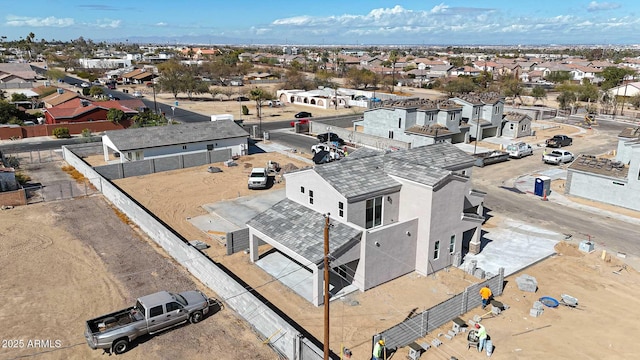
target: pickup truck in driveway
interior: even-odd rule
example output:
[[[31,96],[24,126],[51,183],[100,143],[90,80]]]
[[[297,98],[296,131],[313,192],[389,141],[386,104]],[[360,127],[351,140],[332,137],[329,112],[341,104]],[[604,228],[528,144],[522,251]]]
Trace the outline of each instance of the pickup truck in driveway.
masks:
[[[128,350],[132,341],[144,335],[157,333],[189,321],[193,323],[199,322],[209,311],[211,305],[217,304],[216,300],[207,298],[202,292],[196,290],[183,292],[177,294],[166,291],[162,291],[138,298],[135,306],[124,309],[86,321],[85,339],[92,349],[103,349],[108,353],[122,354]]]
[[[568,151],[555,150],[550,153],[543,155],[543,162],[547,164],[553,164],[557,165],[570,162],[574,160],[574,155]]]
[[[559,148],[561,147],[568,146],[572,145],[572,138],[569,137],[565,135],[556,135],[551,138],[546,140],[546,146],[549,147]]]

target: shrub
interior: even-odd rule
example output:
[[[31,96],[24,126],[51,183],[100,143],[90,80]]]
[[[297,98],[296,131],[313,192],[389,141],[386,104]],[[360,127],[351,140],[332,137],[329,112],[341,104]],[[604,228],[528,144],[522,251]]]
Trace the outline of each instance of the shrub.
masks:
[[[31,181],[31,178],[27,175],[23,173],[19,172],[16,172],[15,174],[15,178],[17,182],[21,185],[23,185]]]
[[[242,105],[242,114],[246,116],[249,115],[249,110],[247,106],[246,105]]]
[[[68,138],[72,137],[70,135],[69,128],[66,128],[63,127],[59,128],[55,128],[53,131],[53,135],[57,138]]]

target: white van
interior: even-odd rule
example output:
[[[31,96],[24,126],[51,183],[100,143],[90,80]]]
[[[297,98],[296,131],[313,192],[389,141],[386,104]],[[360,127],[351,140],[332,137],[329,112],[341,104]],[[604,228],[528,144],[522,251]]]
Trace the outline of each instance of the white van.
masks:
[[[531,146],[523,142],[518,142],[520,143],[513,143],[508,145],[506,149],[507,153],[508,152],[510,157],[515,158],[521,158],[525,156],[531,155],[533,154],[533,150]]]

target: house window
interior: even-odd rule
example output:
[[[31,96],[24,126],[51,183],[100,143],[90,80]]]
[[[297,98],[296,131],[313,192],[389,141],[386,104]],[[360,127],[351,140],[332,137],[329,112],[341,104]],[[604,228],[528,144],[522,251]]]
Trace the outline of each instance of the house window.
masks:
[[[393,135],[394,135],[393,131],[389,131],[389,137],[388,135],[389,139],[393,139],[394,138]]]
[[[186,150],[187,148],[186,144],[185,146],[184,144],[182,147],[183,150]]]
[[[382,196],[366,200],[366,215],[365,228],[369,229],[377,226],[381,225],[382,213]]]
[[[402,118],[399,118],[398,121],[398,128],[402,128]]]
[[[451,254],[453,254],[455,250],[455,244],[456,236],[454,235],[452,235],[450,239],[449,252]]]
[[[514,125],[512,122],[510,125],[510,130],[514,130]]]
[[[339,212],[339,216],[342,217],[344,216],[344,206],[343,202],[339,202],[338,204]]]
[[[439,241],[435,241],[434,248],[433,259],[435,260],[439,258],[440,246],[440,241],[438,240]]]
[[[313,191],[311,190],[309,190],[309,203],[312,204],[314,203],[313,195]]]
[[[305,193],[305,189],[302,185],[300,188],[301,193],[305,194],[303,193]]]
[[[522,125],[521,131],[525,131],[526,129],[526,125]]]
[[[215,147],[211,144],[207,144],[207,151],[212,151],[214,148]]]

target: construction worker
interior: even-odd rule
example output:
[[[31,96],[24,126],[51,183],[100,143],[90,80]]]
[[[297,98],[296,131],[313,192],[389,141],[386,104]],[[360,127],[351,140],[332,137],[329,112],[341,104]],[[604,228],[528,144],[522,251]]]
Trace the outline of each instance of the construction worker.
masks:
[[[475,328],[477,329],[478,341],[478,352],[482,352],[485,346],[487,339],[488,336],[485,327],[479,323],[475,323]]]
[[[480,289],[479,293],[482,299],[482,309],[486,309],[485,308],[488,304],[492,296],[492,293],[490,288],[486,286],[485,286]]]
[[[373,351],[373,355],[372,360],[383,360],[383,354],[385,343],[383,339],[380,339],[374,346]]]

